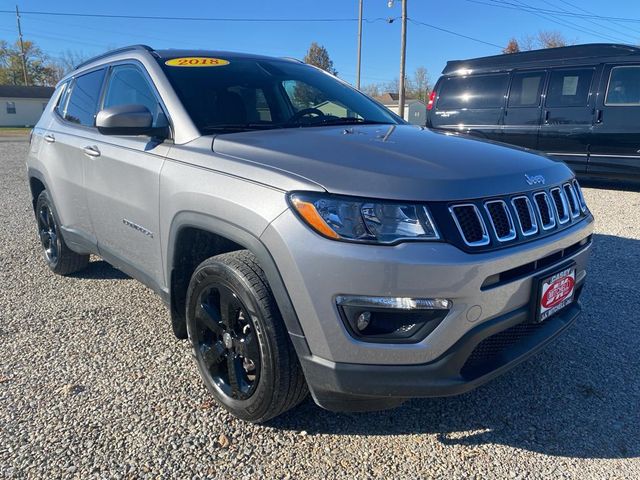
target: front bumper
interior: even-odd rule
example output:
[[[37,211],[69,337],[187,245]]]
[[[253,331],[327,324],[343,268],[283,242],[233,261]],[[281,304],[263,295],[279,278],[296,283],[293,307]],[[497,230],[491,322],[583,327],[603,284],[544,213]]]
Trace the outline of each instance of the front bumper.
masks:
[[[541,324],[531,324],[531,304],[538,278],[557,269],[560,264],[571,261],[576,267],[576,287],[581,290],[585,278],[593,228],[591,217],[553,236],[498,251],[474,254],[466,253],[447,243],[407,243],[392,247],[348,244],[324,239],[311,231],[288,211],[270,224],[261,237],[277,264],[299,320],[303,335],[291,335],[313,396],[322,407],[340,410],[367,410],[391,407],[411,397],[452,395],[467,391],[503,372],[545,345],[578,317],[580,309],[576,303]],[[336,298],[341,295],[361,295],[451,299],[453,306],[443,321],[423,340],[411,344],[372,343],[355,339],[345,327],[336,305]],[[489,361],[478,360],[480,348],[500,338],[493,335],[503,331],[510,340],[508,345]],[[522,330],[514,343],[511,327]],[[532,262],[538,266],[533,270],[522,270]],[[489,282],[505,275],[505,279],[493,284]]]
[[[504,373],[540,350],[557,337],[580,317],[581,306],[575,302],[543,323],[532,323],[531,310],[525,307],[482,324],[471,330],[437,360],[422,365],[375,365],[335,363],[312,356],[301,357],[301,362],[314,399],[318,405],[329,410],[340,411],[367,411],[391,408],[413,397],[437,397],[461,394],[477,387]],[[584,283],[577,286],[576,295],[580,295]]]

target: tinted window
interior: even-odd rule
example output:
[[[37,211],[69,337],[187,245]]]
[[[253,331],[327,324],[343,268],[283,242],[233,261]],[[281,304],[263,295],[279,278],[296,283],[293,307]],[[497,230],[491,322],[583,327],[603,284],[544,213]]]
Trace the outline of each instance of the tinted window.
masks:
[[[104,74],[104,68],[78,77],[75,80],[71,88],[71,91],[64,118],[71,122],[87,126],[94,126],[95,122],[95,116]]]
[[[616,67],[611,70],[605,105],[633,106],[640,106],[640,67]]]
[[[195,68],[167,65],[165,58],[159,61],[182,103],[201,132],[212,133],[262,129],[312,127],[360,123],[398,124],[399,120],[383,107],[332,76],[302,63],[273,59],[229,58],[228,62],[214,67]]]
[[[60,116],[64,117],[64,113],[68,98],[70,93],[69,82],[66,82],[60,86],[62,93],[58,99],[55,109]]]
[[[145,106],[152,113],[155,123],[161,110],[159,104],[149,83],[144,75],[137,67],[130,65],[122,65],[113,68],[110,77],[105,95],[104,104],[103,108],[121,105],[128,105],[135,104]]]
[[[449,77],[445,79],[440,88],[438,104],[437,109],[458,109],[467,108],[471,109],[482,108],[498,108],[503,106],[504,98],[506,94],[508,79],[508,74],[501,74],[497,75],[488,75],[464,77]]]
[[[584,70],[558,71],[552,72],[547,96],[546,105],[550,107],[581,106],[586,106],[588,102],[588,97],[593,73],[592,69]]]
[[[509,107],[523,107],[538,106],[539,104],[544,78],[544,72],[524,72],[522,73],[515,73],[512,78],[512,82],[508,102]]]
[[[15,102],[9,101],[7,102],[6,103],[6,108],[7,114],[16,114],[16,109]]]

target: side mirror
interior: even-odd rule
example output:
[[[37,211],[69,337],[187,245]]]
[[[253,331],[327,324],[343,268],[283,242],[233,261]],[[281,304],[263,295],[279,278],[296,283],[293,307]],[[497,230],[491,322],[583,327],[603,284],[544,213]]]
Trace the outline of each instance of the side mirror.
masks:
[[[167,131],[167,127],[153,127],[153,117],[148,108],[143,105],[132,104],[126,105],[118,105],[101,110],[97,115],[96,120],[96,127],[101,134],[108,135],[133,135],[166,136]]]

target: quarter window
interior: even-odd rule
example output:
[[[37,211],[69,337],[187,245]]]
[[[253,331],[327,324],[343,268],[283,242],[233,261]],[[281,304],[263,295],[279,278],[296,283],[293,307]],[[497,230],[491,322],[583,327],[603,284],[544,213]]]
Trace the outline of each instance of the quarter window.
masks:
[[[132,65],[123,65],[114,67],[110,76],[104,102],[103,108],[113,107],[113,106],[133,104],[145,106],[151,113],[154,119],[154,126],[156,126],[158,115],[161,111],[158,101],[148,81],[139,69]]]
[[[15,102],[11,101],[7,101],[9,102],[6,102],[6,110],[7,114],[16,114],[16,107]]]
[[[509,107],[531,107],[539,105],[544,77],[544,72],[514,73],[512,80],[508,103]]]
[[[611,70],[606,97],[605,104],[609,106],[640,106],[640,66],[615,67]]]
[[[103,68],[84,75],[77,77],[71,88],[70,98],[66,107],[64,118],[68,121],[86,126],[94,126],[97,107],[103,79],[105,72]]]
[[[69,82],[67,82],[61,85],[62,92],[59,97],[56,105],[55,110],[60,116],[64,118],[65,114],[65,110],[70,91]]]
[[[552,72],[547,96],[546,105],[549,107],[562,107],[587,106],[590,87],[593,74],[593,69],[583,69],[581,70],[559,71]]]
[[[496,75],[484,75],[464,77],[447,77],[441,88],[440,97],[438,101],[437,108],[446,110],[457,109],[464,109],[499,108],[503,106],[509,77],[506,73]]]

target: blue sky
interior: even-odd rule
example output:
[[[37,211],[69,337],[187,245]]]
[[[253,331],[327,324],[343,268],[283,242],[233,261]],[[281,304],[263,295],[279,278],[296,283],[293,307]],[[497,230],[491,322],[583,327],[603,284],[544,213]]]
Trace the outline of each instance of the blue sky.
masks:
[[[25,12],[32,11],[221,18],[279,18],[290,19],[313,18],[348,19],[357,18],[357,0],[239,0],[233,1],[201,0],[177,2],[164,0],[95,2],[66,0],[19,0],[17,4],[23,12],[22,27],[25,38],[35,40],[50,56],[55,57],[68,50],[90,54],[100,53],[106,49],[134,43],[146,43],[156,48],[208,48],[302,58],[310,43],[315,40],[327,48],[341,77],[353,83],[355,76],[357,22],[353,21],[332,22],[225,22],[91,18],[36,15]],[[409,0],[408,11],[410,18],[497,45],[504,45],[512,35],[516,38],[542,30],[558,30],[571,40],[580,43],[613,41],[640,44],[640,23],[609,22],[527,13],[512,6],[527,5],[538,8],[640,19],[640,3],[636,0],[487,0]],[[391,80],[399,75],[400,21],[388,23],[383,19],[400,16],[400,0],[388,9],[387,0],[365,0],[364,17],[370,20],[364,24],[362,76],[364,84]],[[434,82],[447,60],[500,53],[498,48],[410,22],[408,26],[407,70],[410,74],[418,66],[425,66]],[[12,41],[17,37],[15,14],[0,13],[0,38]],[[14,10],[16,2],[0,1],[0,10]],[[510,8],[496,7],[500,2]]]

